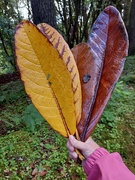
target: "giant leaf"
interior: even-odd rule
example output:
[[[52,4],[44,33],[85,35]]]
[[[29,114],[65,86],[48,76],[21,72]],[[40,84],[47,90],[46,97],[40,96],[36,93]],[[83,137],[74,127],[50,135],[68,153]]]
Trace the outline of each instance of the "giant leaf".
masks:
[[[79,71],[80,78],[82,91],[82,113],[80,122],[77,128],[78,128],[78,134],[79,132],[80,136],[83,131],[85,125],[86,120],[89,116],[90,111],[92,106],[93,106],[93,102],[95,99],[95,93],[97,85],[98,79],[98,75],[100,71],[100,69],[98,65],[98,58],[94,58],[93,54],[90,47],[87,43],[80,43],[72,49],[72,52],[76,61],[77,66]]]
[[[93,55],[93,59],[90,55],[87,65],[91,69],[88,74],[91,78],[88,83],[89,83],[89,89],[84,87],[88,86],[82,81],[82,94],[87,94],[87,98],[83,99],[82,116],[79,124],[77,128],[79,132],[81,140],[84,141],[88,138],[94,129],[102,114],[110,98],[115,85],[119,78],[123,69],[125,58],[124,58],[128,53],[128,36],[123,22],[119,12],[118,13],[117,9],[109,5],[99,16],[95,22],[89,35],[88,44],[91,48],[92,53]],[[74,56],[76,57],[76,52],[78,53],[77,56],[81,64],[86,63],[82,60],[85,59],[86,55],[82,56],[83,47],[79,45],[73,49]],[[86,74],[85,69],[80,70],[81,65],[78,66],[79,72],[82,76],[82,77]],[[93,78],[95,78],[96,82],[94,81]],[[88,106],[85,105],[89,102]],[[88,55],[88,49],[87,52]]]
[[[76,119],[77,123],[80,121],[81,115],[81,101],[82,97],[81,92],[80,81],[77,79],[79,78],[78,71],[76,67],[75,61],[73,61],[73,55],[72,55],[68,45],[65,42],[63,38],[54,28],[49,25],[45,23],[40,23],[42,24],[38,24],[38,26],[37,26],[43,34],[47,37],[49,42],[53,45],[53,47],[57,49],[61,57],[65,63],[69,72],[71,73],[72,85],[74,96],[75,111],[76,115]]]
[[[70,134],[74,134],[76,129],[76,122],[75,103],[73,89],[73,83],[78,84],[78,89],[80,84],[79,76],[75,62],[72,54],[70,50],[64,47],[63,53],[68,53],[67,59],[64,61],[57,48],[58,41],[55,47],[51,44],[47,37],[46,37],[40,32],[36,26],[31,23],[27,21],[22,21],[18,26],[16,30],[15,37],[15,50],[17,61],[18,66],[20,71],[22,81],[24,82],[25,88],[26,91],[35,106],[41,114],[48,122],[53,128],[61,134],[66,137]],[[74,80],[71,75],[71,71],[74,71],[75,76]],[[66,47],[67,46],[65,42],[62,43]],[[81,91],[82,90],[77,90],[79,91],[81,97]],[[58,39],[54,35],[54,39]],[[70,68],[66,67],[70,64]],[[79,100],[77,101],[81,101],[81,98]],[[77,114],[81,113],[81,111]]]

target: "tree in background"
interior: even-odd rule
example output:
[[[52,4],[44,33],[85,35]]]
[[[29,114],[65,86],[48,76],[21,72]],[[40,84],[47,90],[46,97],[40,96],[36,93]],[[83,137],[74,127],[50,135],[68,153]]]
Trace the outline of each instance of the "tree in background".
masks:
[[[28,14],[28,19],[29,21],[32,20],[32,14],[31,5],[31,1],[30,0],[26,0],[25,4],[26,2],[26,6]]]
[[[83,41],[87,42],[88,35],[90,31],[92,25],[95,20],[99,14],[104,8],[106,6],[110,4],[110,2],[106,1],[98,1],[90,0],[92,1],[86,0],[56,0],[57,14],[57,18],[58,28],[61,33],[64,37],[68,44],[69,44],[70,48],[74,47],[77,44]]]
[[[86,0],[54,0],[47,1],[45,0],[31,0],[31,4],[33,16],[33,21],[36,25],[44,22],[49,24],[55,28],[57,27],[58,31],[62,34],[67,42],[71,48],[78,43],[83,41],[87,41],[88,35],[90,31],[90,29],[93,23],[101,11],[106,6],[110,4],[110,2],[106,0],[97,1],[91,0],[92,1]]]
[[[43,0],[31,0],[32,9],[33,15],[33,22],[36,24],[40,23],[45,22],[56,28],[56,22],[57,24],[57,29],[64,37],[68,44],[70,48],[74,47],[77,44],[84,41],[87,42],[88,35],[93,24],[99,14],[106,6],[110,5],[114,5],[120,12],[126,25],[127,29],[129,28],[129,38],[135,32],[133,28],[134,22],[132,24],[132,20],[134,16],[134,12],[135,8],[133,5],[135,0],[111,0],[113,1],[103,0],[98,1],[90,0],[92,1],[86,0],[53,0],[47,1]],[[135,38],[130,38],[130,50],[134,45],[133,44]],[[54,4],[55,2],[55,6],[54,8]],[[131,4],[132,1],[132,6]],[[131,9],[131,14],[130,12]],[[130,16],[130,20],[129,19]],[[130,21],[130,25],[129,24]]]
[[[0,63],[3,63],[3,66],[7,66],[9,62],[13,68],[16,69],[15,62],[14,53],[13,38],[14,34],[14,30],[15,24],[16,24],[21,20],[21,16],[19,11],[18,8],[18,4],[16,4],[16,1],[18,0],[14,1],[13,0],[11,1],[4,0],[0,2],[0,41],[1,53],[0,51],[1,56],[0,57],[1,59]],[[15,12],[15,8],[16,6],[16,10]],[[4,60],[6,59],[7,61]]]
[[[50,24],[52,27],[56,28],[56,16],[55,9],[54,0],[31,0],[31,4],[33,15],[33,21],[35,25],[36,23],[36,25],[40,23],[44,23],[43,22]]]
[[[1,0],[0,3],[0,69],[1,67],[3,73],[3,69],[5,70],[4,72],[9,72],[16,71],[16,65],[14,51],[14,31],[17,24],[23,19],[24,9],[26,9],[25,11],[27,14],[27,19],[31,20],[31,15],[30,0]],[[1,71],[0,73],[1,75]]]
[[[109,5],[113,5],[116,6],[119,11],[124,13],[123,6],[123,1],[125,0],[111,0],[113,1],[103,0],[98,1],[90,0],[92,1],[86,0],[56,0],[55,3],[56,3],[57,13],[57,17],[58,29],[64,37],[68,44],[69,44],[70,48],[74,47],[77,44],[84,41],[87,42],[88,36],[89,33],[92,26],[100,12],[107,6]]]
[[[129,26],[129,17],[131,8],[131,4],[132,0],[124,0],[123,6],[124,12],[123,14],[122,12],[123,19],[125,23],[127,30]]]
[[[21,14],[21,9],[19,4],[23,2],[19,0],[1,0],[0,3],[0,67],[2,67],[2,69],[10,69],[5,72],[7,72],[12,70],[12,71],[16,70],[16,65],[14,51],[14,31],[16,26],[23,18]],[[11,68],[6,68],[9,67]],[[23,0],[25,1],[27,0]]]
[[[129,29],[128,34],[129,32],[129,54],[131,55],[135,55],[135,0],[132,0],[131,9],[130,14],[129,25]]]

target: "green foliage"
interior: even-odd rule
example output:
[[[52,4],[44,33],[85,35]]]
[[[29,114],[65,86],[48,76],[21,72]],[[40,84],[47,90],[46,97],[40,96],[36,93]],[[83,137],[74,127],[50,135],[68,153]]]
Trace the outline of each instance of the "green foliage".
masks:
[[[5,137],[1,137],[0,142],[0,176],[2,179],[6,178],[6,171],[9,172],[7,176],[9,176],[11,180],[12,179],[33,179],[31,178],[35,176],[34,175],[32,177],[32,173],[34,169],[37,169],[37,173],[38,171],[43,170],[47,172],[47,173],[43,179],[44,179],[48,180],[57,178],[62,179],[70,179],[75,176],[79,178],[83,180],[85,176],[81,167],[78,166],[71,161],[68,160],[68,154],[66,146],[66,139],[65,139],[56,133],[51,129],[50,128],[48,132],[49,125],[45,123],[39,130],[32,133],[24,131],[19,131],[11,133]],[[43,178],[41,177],[38,179],[42,179]],[[38,173],[36,176],[37,177],[38,177]]]
[[[26,96],[26,94],[22,85],[23,84],[19,84],[18,81],[16,83],[10,82],[12,83],[7,84],[4,86],[0,87],[1,92],[0,101],[0,105],[4,103],[5,104],[9,104],[14,103],[20,99],[20,97],[23,98],[27,97]],[[16,88],[16,91],[13,90]]]
[[[0,98],[0,107],[1,109],[0,114],[0,118],[2,121],[2,127],[1,125],[2,130],[0,131],[1,133],[1,135],[7,133],[5,132],[9,132],[13,130],[17,130],[21,127],[22,127],[21,115],[23,114],[23,110],[24,111],[26,106],[28,105],[29,101],[24,90],[23,84],[22,84],[20,80],[16,80],[18,81],[8,83],[2,86],[0,86],[0,93],[1,91]]]
[[[16,70],[16,66],[14,54],[14,33],[15,27],[19,22],[22,18],[20,14],[21,14],[18,9],[18,6],[19,0],[12,0],[6,1],[2,0],[1,2],[0,0],[0,50],[0,68],[2,71],[2,73],[6,73],[11,72],[15,70]]]
[[[129,90],[125,88],[123,82],[121,81],[119,81],[116,86],[112,96],[111,100],[108,104],[106,109],[103,114],[101,119],[101,123],[105,124],[107,127],[111,128],[115,127],[117,119],[117,117],[121,117],[125,115],[126,112],[130,112],[129,111],[128,105],[124,104],[123,103],[129,99],[130,101],[130,99],[132,95],[132,94]]]
[[[34,104],[31,104],[27,106],[21,119],[22,121],[26,126],[28,130],[33,131],[36,129],[38,129],[44,121],[43,117],[41,116],[37,110],[33,105]]]
[[[126,61],[125,64],[124,72],[123,73],[123,77],[122,75],[121,80],[125,83],[130,86],[131,89],[132,87],[135,88],[135,72],[134,74],[135,70],[135,65],[134,64],[135,60],[135,56],[129,56]]]
[[[11,21],[8,17],[4,17],[3,15],[1,16],[0,17],[0,33],[1,37],[0,46],[2,51],[0,51],[0,65],[2,69],[2,70],[9,69],[7,70],[14,68],[13,64],[14,65],[15,65],[13,46],[14,29],[15,26],[13,21]],[[11,66],[12,68],[9,67]]]
[[[5,55],[1,49],[0,52],[0,75],[5,74],[11,73],[15,70],[14,69],[11,64],[7,61],[5,59]],[[0,46],[1,46],[1,45],[0,44]]]

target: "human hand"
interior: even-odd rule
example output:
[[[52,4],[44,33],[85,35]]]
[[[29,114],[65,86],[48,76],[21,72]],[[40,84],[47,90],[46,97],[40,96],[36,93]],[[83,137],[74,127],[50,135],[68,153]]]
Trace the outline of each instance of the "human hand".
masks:
[[[92,138],[90,138],[85,142],[80,141],[76,140],[74,136],[70,135],[67,143],[67,147],[69,152],[69,157],[74,160],[76,161],[78,157],[77,152],[76,154],[75,149],[81,150],[82,153],[86,159],[98,148],[99,148],[99,145],[98,144],[94,142]]]

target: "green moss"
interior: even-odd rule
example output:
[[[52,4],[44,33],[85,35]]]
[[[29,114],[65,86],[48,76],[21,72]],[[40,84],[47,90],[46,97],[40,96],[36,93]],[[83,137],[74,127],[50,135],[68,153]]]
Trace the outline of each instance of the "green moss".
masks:
[[[28,178],[31,179],[32,177],[31,172],[32,174],[33,169],[37,168],[39,172],[42,168],[43,170],[48,171],[47,172],[46,176],[42,179],[54,179],[58,177],[58,176],[65,179],[69,179],[74,176],[79,177],[80,177],[82,180],[85,176],[83,172],[82,167],[77,166],[77,165],[68,159],[68,154],[66,146],[66,139],[62,137],[51,129],[48,125],[48,124],[45,123],[40,130],[36,131],[33,133],[25,131],[21,131],[13,132],[4,136],[0,138],[0,174],[3,179],[6,177],[6,173],[4,173],[5,170],[9,172],[8,175],[12,179],[18,179],[16,178],[24,179]],[[60,173],[63,172],[62,174]]]

